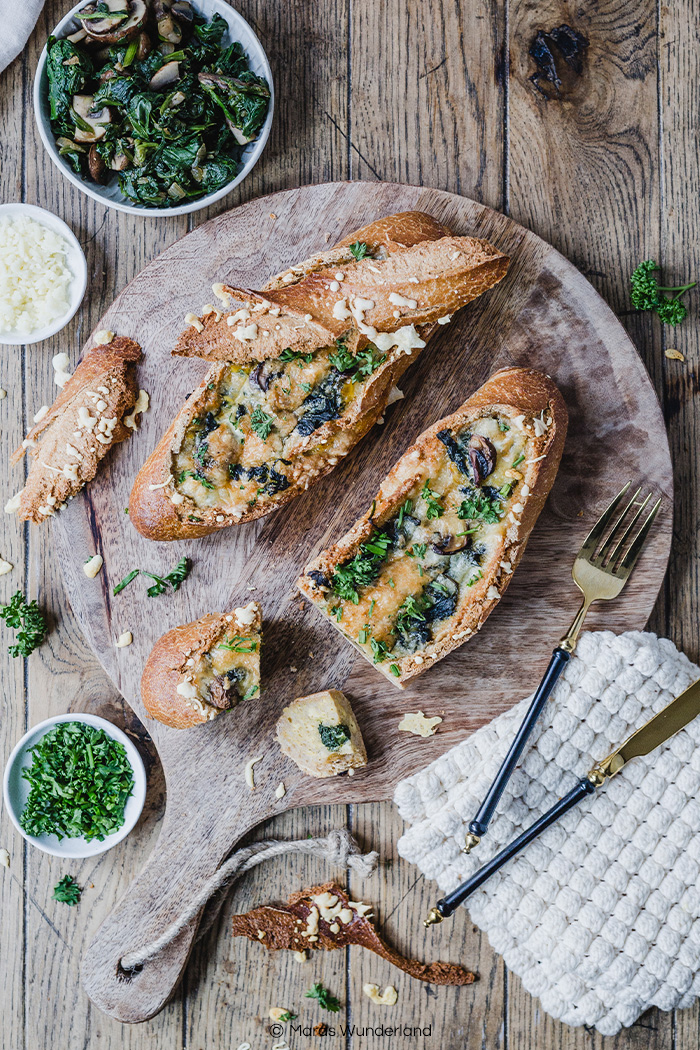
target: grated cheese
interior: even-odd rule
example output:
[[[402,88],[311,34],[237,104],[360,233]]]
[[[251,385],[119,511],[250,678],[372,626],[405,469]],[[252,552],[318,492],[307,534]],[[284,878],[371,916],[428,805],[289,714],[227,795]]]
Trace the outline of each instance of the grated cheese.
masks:
[[[418,736],[425,737],[432,736],[437,730],[437,726],[444,720],[438,716],[430,718],[425,716],[423,712],[420,711],[415,713],[405,713],[401,721],[398,726],[398,729]]]
[[[26,216],[0,219],[0,330],[29,334],[46,327],[66,314],[70,304],[70,284],[73,276],[67,264],[68,245],[64,238],[40,223]]]

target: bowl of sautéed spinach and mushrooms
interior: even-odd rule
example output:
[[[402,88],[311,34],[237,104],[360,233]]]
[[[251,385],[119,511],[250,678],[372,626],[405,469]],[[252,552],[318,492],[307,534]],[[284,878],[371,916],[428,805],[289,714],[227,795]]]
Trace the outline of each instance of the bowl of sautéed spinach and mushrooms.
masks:
[[[40,134],[52,160],[72,183],[90,196],[117,210],[153,215],[182,214],[203,208],[227,194],[252,169],[264,148],[271,125],[274,99],[270,68],[264,50],[248,23],[223,0],[93,0],[76,5],[61,21],[50,36],[40,58],[34,82],[34,106]]]

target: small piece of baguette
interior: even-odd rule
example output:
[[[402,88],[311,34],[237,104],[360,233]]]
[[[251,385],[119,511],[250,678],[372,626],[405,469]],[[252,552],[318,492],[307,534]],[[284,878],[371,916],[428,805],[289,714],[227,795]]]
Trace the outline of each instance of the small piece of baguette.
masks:
[[[476,634],[503,595],[555,479],[564,446],[568,420],[564,399],[550,378],[531,369],[513,367],[497,371],[462,407],[424,432],[394,466],[382,484],[372,507],[334,546],[316,556],[296,583],[303,594],[394,684],[401,687]],[[522,451],[498,454],[492,477],[512,485],[512,491],[496,505],[503,508],[498,521],[473,523],[476,533],[470,533],[470,521],[460,521],[457,512],[462,496],[484,491],[457,468],[438,435],[476,433],[488,423],[499,436],[503,447]],[[385,525],[389,533],[414,510],[419,523],[414,534],[424,541],[416,548],[409,537],[392,548],[373,582],[358,587],[355,601],[340,599],[334,589],[334,576],[339,567],[345,567],[361,552],[361,545],[378,537]],[[452,614],[412,622],[428,634],[413,653],[400,648],[396,617],[410,600],[418,600],[418,616],[426,613],[419,605],[437,571],[439,587],[434,607],[443,592],[454,597]],[[459,576],[475,545],[482,543],[472,577]],[[415,509],[423,504],[422,489],[427,488],[433,512]],[[421,562],[426,556],[433,562],[425,575]],[[377,643],[387,646],[384,651],[375,651]],[[391,655],[396,645],[400,656]],[[516,470],[510,463],[519,459]]]
[[[22,520],[40,523],[59,509],[95,476],[100,463],[114,445],[126,439],[134,431],[124,424],[123,417],[134,408],[138,391],[134,366],[141,356],[141,347],[129,338],[116,336],[108,343],[89,350],[50,408],[41,416],[11,460],[15,465],[28,450],[32,461],[24,488],[7,509],[15,508]]]
[[[181,336],[173,353],[183,356],[201,356],[215,363],[191,396],[137,476],[130,499],[130,519],[139,532],[150,539],[171,540],[196,537],[266,515],[290,501],[333,469],[383,414],[393,387],[422,350],[440,322],[446,323],[454,312],[504,278],[510,260],[486,241],[456,236],[431,217],[414,211],[384,218],[354,232],[333,248],[272,278],[262,291],[221,287],[216,294],[238,299],[244,306],[229,310],[210,309],[201,319],[192,315],[192,322]],[[275,363],[283,353],[310,355],[333,345],[342,334],[345,346],[353,355],[372,343],[385,358],[358,387],[338,418],[329,418],[306,436],[294,429],[293,440],[276,461],[287,463],[284,490],[251,498],[236,495],[241,505],[232,505],[230,493],[223,492],[217,500],[196,500],[180,491],[174,467],[191,423],[207,414],[208,391],[219,389],[232,362],[245,368],[264,361]],[[273,454],[256,435],[251,436],[262,462],[276,462]],[[348,246],[357,242],[366,244],[373,255],[357,260]],[[253,455],[248,435],[245,454]]]
[[[259,695],[260,671],[260,651],[262,640],[262,617],[260,605],[254,602],[226,613],[209,614],[196,621],[175,628],[158,639],[145,664],[141,682],[142,701],[150,717],[176,729],[188,728],[210,720],[248,698]],[[226,678],[228,671],[245,686],[245,696],[235,691],[227,695],[229,682]]]

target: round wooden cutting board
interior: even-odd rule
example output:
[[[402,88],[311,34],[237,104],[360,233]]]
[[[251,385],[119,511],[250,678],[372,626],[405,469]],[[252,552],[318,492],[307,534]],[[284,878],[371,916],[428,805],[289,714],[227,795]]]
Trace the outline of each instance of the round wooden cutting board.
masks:
[[[124,1021],[143,1021],[164,1006],[183,970],[196,933],[195,924],[139,973],[127,977],[118,970],[120,957],[149,940],[178,914],[246,831],[274,813],[304,804],[389,799],[398,779],[413,773],[535,688],[555,645],[574,615],[578,597],[569,572],[581,540],[607,501],[629,478],[667,496],[651,540],[624,595],[590,615],[589,628],[643,629],[664,576],[671,541],[672,468],[660,407],[639,356],[615,316],[577,269],[547,244],[501,214],[450,193],[393,184],[335,183],[288,191],[254,201],[194,229],[147,266],[121,294],[97,326],[137,340],[145,350],[138,382],[152,402],[137,435],[116,449],[87,491],[54,519],[55,538],[71,604],[90,644],[106,671],[153,734],[167,778],[167,807],[160,839],[150,861],[97,933],[82,961],[85,990],[101,1009]],[[269,275],[296,263],[378,217],[409,208],[428,211],[457,232],[486,238],[512,257],[508,276],[441,331],[401,383],[405,395],[335,471],[277,514],[197,541],[153,544],[137,534],[124,511],[135,474],[207,367],[204,363],[169,356],[186,314],[211,300],[213,281],[257,289]],[[555,377],[570,410],[570,429],[559,475],[512,585],[480,634],[401,692],[375,671],[295,592],[294,581],[309,558],[340,535],[367,508],[387,470],[422,430],[460,405],[495,369],[510,363],[533,366]],[[254,599],[264,606],[263,697],[192,731],[176,731],[146,720],[138,694],[142,667],[157,637],[177,625]],[[299,773],[273,743],[274,724],[283,705],[294,698],[333,685],[349,695],[366,741],[370,764],[352,778],[316,781]],[[192,560],[192,574],[178,593],[147,599],[142,578],[113,598],[112,587],[135,567],[166,574],[184,554]],[[435,737],[424,740],[396,730],[403,713],[418,710],[444,718]],[[83,561],[95,551],[104,556],[104,571],[93,581],[84,577]],[[248,758],[259,755],[254,793],[246,786],[242,769]],[[131,629],[134,645],[117,650],[114,639]],[[281,780],[288,791],[280,801],[274,791]]]

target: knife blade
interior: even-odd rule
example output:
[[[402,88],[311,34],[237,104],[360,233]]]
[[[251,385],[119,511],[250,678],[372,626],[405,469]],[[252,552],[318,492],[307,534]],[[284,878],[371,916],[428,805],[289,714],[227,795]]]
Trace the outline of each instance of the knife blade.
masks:
[[[647,755],[671,738],[700,714],[700,678],[627,738],[621,746],[592,768],[573,789],[467,880],[437,903],[423,923],[427,927],[438,923],[448,916],[491,876],[535,838],[588,795],[592,795],[609,778],[619,773],[630,760]]]

